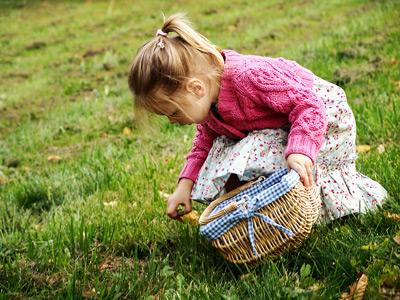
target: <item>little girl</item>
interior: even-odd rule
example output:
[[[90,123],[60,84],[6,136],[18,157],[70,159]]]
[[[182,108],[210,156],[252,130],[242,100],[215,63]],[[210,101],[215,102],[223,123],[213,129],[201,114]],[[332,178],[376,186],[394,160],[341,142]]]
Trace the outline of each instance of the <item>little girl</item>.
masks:
[[[190,154],[180,175],[177,190],[168,198],[167,213],[170,218],[181,220],[176,208],[182,203],[185,207],[185,213],[191,212],[191,199],[208,203],[224,192],[228,180],[247,181],[282,167],[296,170],[306,188],[316,184],[321,196],[320,220],[327,221],[347,215],[373,209],[384,201],[387,192],[380,184],[357,172],[355,166],[355,121],[344,92],[341,88],[318,77],[295,62],[281,58],[274,58],[240,54],[231,50],[220,51],[203,36],[196,32],[182,13],[168,18],[157,32],[155,37],[140,48],[130,69],[129,86],[134,95],[136,107],[167,117],[171,123],[186,124],[197,124],[197,131]]]

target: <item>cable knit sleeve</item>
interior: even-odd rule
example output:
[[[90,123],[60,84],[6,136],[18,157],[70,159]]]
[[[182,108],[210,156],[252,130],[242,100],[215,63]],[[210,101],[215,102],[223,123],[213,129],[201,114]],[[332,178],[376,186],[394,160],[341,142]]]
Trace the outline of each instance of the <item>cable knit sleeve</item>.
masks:
[[[241,84],[246,85],[245,89],[252,99],[262,104],[279,113],[287,114],[291,126],[288,138],[288,143],[285,152],[285,158],[294,153],[299,153],[308,156],[315,163],[318,152],[322,145],[327,125],[325,110],[322,100],[317,97],[310,86],[302,82],[295,74],[292,70],[271,68],[267,69],[259,67],[254,67],[247,70],[243,76]]]
[[[191,181],[196,182],[198,174],[203,164],[206,159],[215,139],[217,135],[205,124],[198,124],[196,134],[194,139],[192,148],[189,154],[188,154],[186,163],[179,176],[179,180],[183,178],[187,178],[193,180]]]

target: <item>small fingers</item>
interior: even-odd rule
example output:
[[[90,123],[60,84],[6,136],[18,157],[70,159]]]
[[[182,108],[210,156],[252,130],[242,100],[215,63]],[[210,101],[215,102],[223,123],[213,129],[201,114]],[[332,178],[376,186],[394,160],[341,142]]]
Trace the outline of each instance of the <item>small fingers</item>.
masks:
[[[179,218],[179,216],[177,212],[175,211],[167,211],[168,218],[169,217],[173,219],[175,219]]]
[[[294,168],[293,169],[299,174],[300,178],[300,180],[305,187],[309,187],[311,182],[309,178],[309,176],[307,168],[299,165]]]
[[[184,214],[190,213],[192,210],[192,206],[190,202],[185,204]]]
[[[311,187],[314,183],[312,168],[312,166],[308,165],[306,167],[307,175],[309,183],[309,186],[306,187]]]
[[[313,175],[312,167],[313,169],[313,164],[310,158],[302,154],[292,154],[288,156],[287,161],[288,166],[289,170],[292,169],[296,171],[299,175],[301,181],[305,187],[310,187],[314,184]]]
[[[180,217],[178,210],[176,209],[178,208],[173,205],[169,205],[167,208],[167,212],[166,212],[169,218],[177,220],[181,221],[181,215]]]
[[[305,187],[309,187],[310,185],[310,183],[308,175],[307,170],[303,168],[300,176],[302,182]]]

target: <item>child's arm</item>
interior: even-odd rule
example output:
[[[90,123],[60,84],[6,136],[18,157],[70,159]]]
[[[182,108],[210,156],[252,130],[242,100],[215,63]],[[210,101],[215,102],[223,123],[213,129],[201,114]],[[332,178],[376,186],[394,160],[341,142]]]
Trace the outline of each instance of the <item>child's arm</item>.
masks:
[[[190,152],[187,156],[185,165],[182,170],[179,176],[179,180],[186,178],[190,179],[194,182],[196,181],[199,172],[203,164],[206,159],[215,139],[217,135],[213,130],[208,127],[207,123],[197,124],[197,129],[195,138],[193,140],[193,144],[192,148]]]
[[[187,157],[187,160],[185,165],[179,176],[179,183],[174,193],[169,197],[166,212],[169,217],[178,220],[182,220],[177,210],[178,206],[182,203],[185,207],[184,214],[188,213],[192,210],[191,203],[191,193],[194,183],[196,180],[199,172],[211,148],[216,135],[206,124],[198,124],[196,135],[193,141],[193,146],[191,151]]]

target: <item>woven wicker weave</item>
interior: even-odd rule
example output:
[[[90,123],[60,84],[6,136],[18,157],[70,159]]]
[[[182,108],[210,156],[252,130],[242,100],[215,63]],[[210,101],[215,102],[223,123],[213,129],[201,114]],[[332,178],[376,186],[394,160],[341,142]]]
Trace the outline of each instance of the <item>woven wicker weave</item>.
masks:
[[[243,220],[218,238],[212,241],[212,245],[229,261],[238,264],[255,265],[267,259],[273,258],[281,255],[285,252],[300,246],[310,233],[313,225],[316,221],[319,213],[320,201],[315,188],[307,189],[299,182],[295,187],[275,201],[260,209],[258,212],[267,216],[283,226],[291,230],[295,234],[290,238],[276,228],[264,222],[257,217],[253,217],[255,244],[257,252],[257,256],[254,255],[250,244],[248,231],[247,220]],[[212,202],[204,211],[200,217],[199,221],[200,225],[208,223],[229,211],[228,206],[223,210],[211,217],[209,215],[217,205],[231,198],[242,191],[257,183],[257,181],[250,182],[226,194]]]

